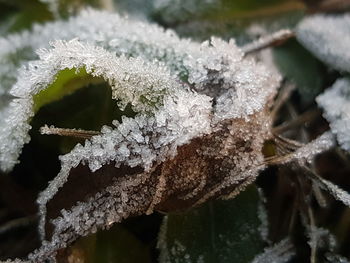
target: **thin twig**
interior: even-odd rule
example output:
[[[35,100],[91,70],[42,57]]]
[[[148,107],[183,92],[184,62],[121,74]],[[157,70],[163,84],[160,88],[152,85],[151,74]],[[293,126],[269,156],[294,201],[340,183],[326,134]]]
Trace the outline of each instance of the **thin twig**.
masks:
[[[295,36],[295,33],[288,29],[284,29],[273,33],[269,35],[263,36],[261,37],[257,40],[245,45],[241,48],[244,53],[247,54],[254,52],[259,51],[266,48],[282,44],[283,43],[287,40]]]
[[[283,146],[287,148],[290,148],[291,150],[295,150],[305,145],[305,144],[299,142],[282,136],[278,134],[274,133],[273,132],[273,137],[276,141],[276,143],[279,143]]]
[[[296,86],[292,84],[288,83],[289,84],[284,85],[279,93],[279,94],[274,103],[274,105],[271,111],[271,116],[272,120],[275,120],[277,115],[277,113],[290,97],[291,93],[296,89]]]
[[[314,232],[316,228],[315,220],[313,212],[310,206],[308,206],[308,214],[309,220],[310,226],[309,224],[310,232],[310,247],[311,251],[310,256],[310,263],[314,263],[316,262],[317,244],[318,240],[315,237]]]
[[[50,127],[46,125],[40,128],[40,133],[44,135],[52,135],[67,136],[79,138],[84,139],[89,139],[92,137],[100,134],[100,132],[96,131],[85,130],[79,129],[73,129],[59,128],[52,126],[50,126]]]
[[[7,222],[6,223],[1,225],[0,228],[0,234],[3,234],[16,228],[23,227],[33,224],[36,220],[37,219],[37,215],[33,215],[33,216],[24,217],[15,219]]]
[[[316,110],[311,110],[303,113],[301,114],[296,118],[290,121],[284,123],[280,125],[273,128],[272,129],[273,133],[278,134],[280,134],[292,128],[297,127],[303,125],[307,122],[309,122],[313,120],[318,116],[320,115],[320,110],[318,109],[314,109]]]

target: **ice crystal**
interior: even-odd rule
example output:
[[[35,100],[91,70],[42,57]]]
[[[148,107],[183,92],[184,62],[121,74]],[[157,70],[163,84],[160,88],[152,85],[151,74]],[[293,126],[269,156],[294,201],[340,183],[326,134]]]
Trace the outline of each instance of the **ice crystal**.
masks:
[[[252,263],[272,263],[270,262],[279,263],[284,263],[289,262],[291,258],[295,255],[295,250],[293,246],[293,245],[289,239],[285,239],[276,244],[269,248],[265,249],[265,251],[261,254],[255,257]]]
[[[342,71],[350,72],[350,56],[348,50],[350,43],[349,29],[350,27],[350,14],[345,14],[343,15],[317,15],[305,18],[298,26],[296,32],[298,40],[311,52],[321,60],[325,62],[335,69]]]
[[[324,110],[324,115],[326,119],[330,122],[331,131],[335,134],[340,145],[343,149],[350,152],[350,81],[347,77],[336,81],[334,85],[329,89],[328,89],[322,94],[318,96],[316,100],[319,106],[321,106]]]
[[[41,70],[36,69],[35,62],[27,62],[39,58],[35,55],[34,50],[47,47],[52,39],[70,39],[78,37],[80,41],[103,47],[118,56],[139,57],[146,61],[160,60],[170,71],[172,76],[191,85],[197,92],[209,95],[216,101],[214,109],[217,121],[230,118],[246,118],[250,115],[261,110],[274,95],[280,79],[278,75],[270,73],[262,64],[257,64],[252,59],[243,59],[243,53],[238,49],[233,40],[228,43],[222,40],[215,38],[201,44],[185,39],[181,39],[173,32],[154,25],[127,19],[115,14],[104,12],[88,10],[75,17],[62,21],[35,26],[32,30],[18,34],[10,35],[1,39],[0,62],[1,66],[0,79],[4,79],[0,88],[3,94],[8,94],[8,90],[12,87],[12,94],[23,97],[25,92],[29,92],[26,88],[22,89],[18,83],[23,83],[22,79],[23,74],[17,75],[16,68],[20,65],[26,65],[30,68],[34,78],[41,74]],[[10,140],[11,148],[1,155],[1,170],[10,170],[16,162],[22,145],[29,140],[25,132],[17,133],[18,140],[13,142],[5,135],[9,132],[5,132],[1,141]],[[6,106],[0,115],[9,110]],[[33,94],[39,88],[35,88],[29,93]],[[47,72],[53,79],[53,73]],[[11,130],[10,126],[2,129]],[[0,127],[7,126],[1,122]],[[22,52],[22,56],[16,57]],[[27,127],[22,131],[28,131]],[[46,82],[50,81],[48,76]],[[23,142],[17,143],[20,139]]]
[[[140,56],[144,59],[152,61],[156,59],[162,61],[171,69],[172,73],[194,85],[196,89],[206,92],[215,85],[213,92],[217,93],[221,90],[230,88],[245,89],[253,95],[264,98],[267,94],[260,88],[266,84],[266,89],[275,87],[279,76],[273,76],[265,69],[261,71],[262,65],[257,65],[250,60],[244,60],[242,52],[238,49],[233,40],[228,43],[216,38],[201,44],[185,39],[180,39],[172,30],[165,30],[158,26],[124,18],[118,15],[100,11],[89,10],[82,12],[79,16],[71,18],[67,21],[61,21],[35,26],[31,32],[26,31],[20,34],[14,34],[0,40],[2,47],[0,58],[5,63],[11,63],[10,59],[17,52],[24,51],[29,60],[35,58],[33,51],[41,47],[48,47],[50,40],[63,39],[69,40],[76,37],[83,41],[94,43],[120,55],[136,57]],[[24,60],[15,60],[18,65]],[[17,73],[6,71],[12,76]]]

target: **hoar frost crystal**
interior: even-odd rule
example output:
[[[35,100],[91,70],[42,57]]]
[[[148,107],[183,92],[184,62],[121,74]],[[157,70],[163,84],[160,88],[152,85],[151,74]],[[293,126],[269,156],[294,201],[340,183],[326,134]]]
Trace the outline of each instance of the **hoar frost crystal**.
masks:
[[[122,122],[114,121],[112,127],[104,126],[99,134],[74,147],[68,154],[60,156],[61,171],[38,198],[42,246],[28,257],[32,262],[54,257],[58,249],[65,247],[79,237],[109,226],[130,216],[151,213],[155,210],[166,212],[180,210],[195,206],[214,198],[232,198],[253,181],[264,166],[263,143],[271,137],[271,118],[269,112],[272,101],[280,82],[280,76],[270,72],[261,64],[247,58],[232,40],[228,42],[215,38],[201,44],[185,39],[180,39],[174,32],[165,30],[155,25],[135,21],[112,14],[90,10],[68,20],[34,27],[32,31],[8,36],[0,40],[3,45],[0,55],[1,70],[0,79],[6,79],[0,91],[16,98],[2,102],[0,126],[0,166],[3,171],[10,171],[17,162],[23,145],[29,142],[30,119],[34,116],[35,96],[50,86],[60,71],[68,69],[85,70],[90,75],[103,78],[111,87],[113,96],[122,110],[128,104],[138,114],[133,118],[123,117]],[[83,173],[87,181],[98,181],[96,189],[79,199],[62,204],[60,197],[70,195],[69,180]],[[28,59],[12,62],[8,58],[16,52],[26,52]],[[16,76],[13,72],[17,65],[23,65]],[[53,34],[58,40],[50,39]]]

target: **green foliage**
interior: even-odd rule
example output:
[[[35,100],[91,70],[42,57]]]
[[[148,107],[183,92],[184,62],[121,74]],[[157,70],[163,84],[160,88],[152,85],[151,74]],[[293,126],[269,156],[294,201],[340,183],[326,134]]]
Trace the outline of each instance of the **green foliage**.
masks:
[[[94,262],[108,263],[111,262],[126,263],[151,262],[150,254],[148,248],[139,240],[135,236],[120,225],[117,225],[108,231],[103,231],[98,233],[96,237],[96,247],[95,258]]]
[[[158,246],[161,248],[161,261],[166,262],[243,262],[250,262],[255,256],[263,251],[264,245],[259,230],[261,223],[257,214],[259,201],[259,196],[256,187],[252,186],[232,200],[210,202],[199,208],[180,214],[171,214],[166,217],[163,223]]]
[[[90,75],[83,69],[78,71],[75,69],[67,69],[62,71],[56,76],[56,80],[47,88],[34,96],[34,112],[36,112],[43,106],[54,101],[60,100],[65,96],[73,93],[77,90],[86,86],[93,83],[95,84],[103,82],[103,79],[97,78]]]
[[[52,14],[48,9],[46,5],[36,0],[27,0],[25,1],[0,1],[0,33],[10,33],[18,31],[25,29],[29,29],[33,23],[42,23],[52,19],[53,18]]]
[[[274,48],[274,59],[278,67],[282,74],[286,79],[295,84],[304,102],[308,103],[314,100],[314,99],[322,90],[324,83],[325,69],[321,62],[314,57],[295,40],[290,40],[285,45],[278,47]]]

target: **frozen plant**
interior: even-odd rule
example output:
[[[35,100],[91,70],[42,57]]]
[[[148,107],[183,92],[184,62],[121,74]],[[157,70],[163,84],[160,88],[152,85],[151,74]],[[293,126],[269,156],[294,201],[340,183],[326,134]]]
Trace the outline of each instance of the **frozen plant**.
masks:
[[[67,247],[79,238],[109,227],[127,218],[159,211],[164,213],[182,211],[216,199],[231,199],[247,188],[268,165],[278,164],[302,167],[304,176],[313,189],[323,189],[350,207],[349,193],[319,176],[314,168],[314,157],[336,146],[334,134],[342,147],[348,150],[347,80],[340,80],[316,100],[325,110],[325,115],[331,125],[331,131],[324,132],[313,140],[298,142],[275,132],[276,113],[283,102],[272,104],[282,79],[275,67],[268,68],[261,62],[256,61],[254,53],[295,36],[291,30],[284,30],[239,48],[233,39],[227,41],[214,37],[201,43],[179,37],[174,31],[164,29],[157,25],[139,21],[111,13],[89,9],[67,19],[34,26],[31,30],[13,34],[1,38],[0,64],[0,170],[9,174],[18,162],[24,145],[30,142],[31,122],[42,107],[82,88],[84,84],[73,87],[55,86],[62,72],[71,72],[73,80],[76,76],[108,84],[119,111],[130,107],[134,114],[133,118],[124,116],[99,130],[86,130],[79,128],[56,127],[49,123],[39,129],[42,135],[74,136],[84,138],[84,142],[76,144],[69,152],[59,157],[60,169],[57,175],[38,196],[41,246],[27,256],[29,261],[38,262],[55,259],[59,251]],[[287,237],[256,257],[252,262],[286,262],[296,255],[294,246]],[[297,29],[297,37],[308,47],[308,42],[304,36],[308,21],[303,21]],[[262,231],[264,240],[268,240],[268,215],[260,214],[264,220]],[[175,254],[188,252],[179,240],[172,249]],[[302,207],[313,195],[301,192]],[[319,245],[313,242],[317,233],[313,231],[309,243],[312,250]],[[170,1],[155,1],[156,8],[169,5]],[[271,155],[264,153],[270,142],[275,146]],[[339,105],[329,105],[329,96],[335,97]],[[45,1],[57,12],[57,1]],[[57,90],[54,97],[47,94],[54,86]],[[209,7],[221,1],[205,1]],[[332,65],[337,69],[346,70],[343,65]],[[311,230],[317,229],[310,220]],[[310,47],[316,54],[318,48]],[[269,63],[274,64],[270,56]]]

